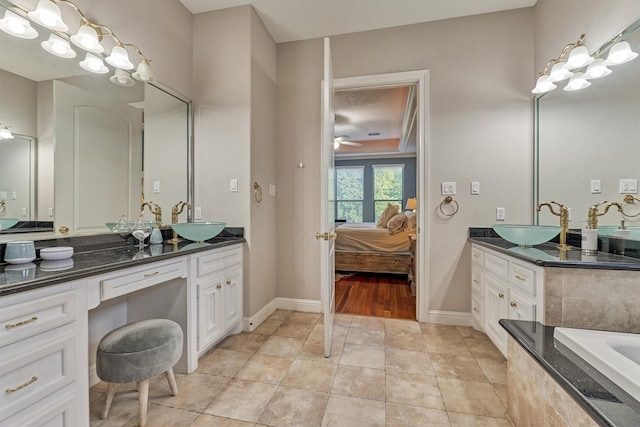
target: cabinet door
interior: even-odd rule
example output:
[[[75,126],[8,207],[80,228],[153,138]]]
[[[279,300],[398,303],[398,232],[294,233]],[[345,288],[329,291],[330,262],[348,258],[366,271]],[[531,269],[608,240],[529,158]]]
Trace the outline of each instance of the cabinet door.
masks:
[[[484,331],[484,304],[483,299],[476,295],[477,294],[472,294],[471,300],[472,304],[472,324],[475,329],[482,331]]]
[[[224,319],[225,329],[231,326],[241,320],[242,306],[242,271],[238,269],[225,274],[225,278],[223,286],[224,290],[223,294],[225,319]]]
[[[217,276],[205,281],[197,286],[198,310],[198,350],[200,350],[220,336],[224,330],[221,317],[221,300],[223,281],[221,277]]]
[[[505,319],[509,317],[508,305],[509,297],[509,290],[506,284],[488,275],[485,278],[486,289],[485,287],[485,332],[502,353],[506,355],[506,350],[507,332],[497,323],[501,319]]]
[[[509,301],[509,318],[512,319],[517,320],[536,321],[536,305],[527,298],[518,294],[516,291],[512,290],[511,289]]]

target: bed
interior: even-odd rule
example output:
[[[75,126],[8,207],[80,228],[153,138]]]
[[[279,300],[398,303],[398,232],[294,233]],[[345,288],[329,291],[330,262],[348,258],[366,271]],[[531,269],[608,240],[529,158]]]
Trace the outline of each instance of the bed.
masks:
[[[411,261],[410,256],[410,245],[409,232],[404,230],[391,235],[387,228],[380,228],[374,223],[345,223],[336,227],[335,271],[366,272],[402,274],[409,274]]]

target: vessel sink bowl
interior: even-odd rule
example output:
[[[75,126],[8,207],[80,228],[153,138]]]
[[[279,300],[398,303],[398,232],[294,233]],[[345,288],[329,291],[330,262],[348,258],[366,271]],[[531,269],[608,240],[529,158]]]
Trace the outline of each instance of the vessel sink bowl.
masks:
[[[544,243],[552,239],[560,233],[562,227],[556,226],[500,224],[493,226],[493,230],[501,237],[506,240],[522,247],[527,247]]]
[[[18,223],[19,219],[17,218],[0,218],[0,231],[3,230],[8,229],[12,227],[16,224]]]
[[[203,242],[216,236],[223,230],[226,225],[226,222],[195,222],[191,223],[182,223],[172,224],[171,226],[176,233],[185,239],[197,242]]]
[[[624,238],[635,240],[640,240],[640,227],[626,227],[627,233],[625,234],[621,234],[618,232],[619,228],[618,226],[598,226],[597,231],[598,231],[598,235],[605,236]]]
[[[558,346],[558,342],[592,366],[602,374],[611,380],[633,397],[640,402],[640,335],[633,333],[627,333],[567,328],[555,328],[554,335],[556,346],[563,353],[563,348]]]

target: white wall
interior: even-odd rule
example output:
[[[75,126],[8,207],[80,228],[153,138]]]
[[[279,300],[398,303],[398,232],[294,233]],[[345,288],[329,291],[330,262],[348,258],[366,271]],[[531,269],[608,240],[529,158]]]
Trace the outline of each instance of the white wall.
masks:
[[[532,220],[532,115],[530,85],[533,75],[533,10],[528,8],[510,11],[331,37],[335,78],[425,69],[430,72],[427,162],[429,166],[427,186],[429,197],[423,213],[429,216],[431,226],[426,232],[430,252],[428,277],[432,310],[470,312],[470,271],[467,238],[469,226],[489,226],[495,222],[495,207],[506,207],[508,222],[528,222]],[[319,191],[320,85],[322,65],[322,41],[317,39],[278,45],[278,229],[288,231],[278,233],[278,295],[285,297],[319,299],[319,247],[314,237],[320,226],[319,207]],[[457,181],[460,212],[448,221],[438,218],[437,207],[442,199],[439,186],[442,181]],[[468,189],[471,180],[481,182],[481,195],[470,197]],[[298,162],[304,162],[307,168],[297,169]]]
[[[37,136],[37,87],[35,82],[4,70],[0,70],[0,90],[2,94],[3,102],[0,102],[0,123],[9,127],[11,132],[21,134],[33,136]]]

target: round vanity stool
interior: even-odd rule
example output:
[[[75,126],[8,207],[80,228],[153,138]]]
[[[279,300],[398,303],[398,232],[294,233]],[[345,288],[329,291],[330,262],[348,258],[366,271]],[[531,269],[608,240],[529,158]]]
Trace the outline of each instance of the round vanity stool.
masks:
[[[141,427],[146,425],[148,396],[149,379],[164,372],[174,396],[178,394],[173,368],[182,355],[183,345],[183,333],[181,327],[176,322],[166,319],[150,319],[127,324],[110,332],[102,338],[97,349],[96,369],[98,377],[103,381],[109,383],[105,405],[102,415],[103,419],[107,417],[116,391],[117,384],[136,382],[139,393],[139,418]]]

